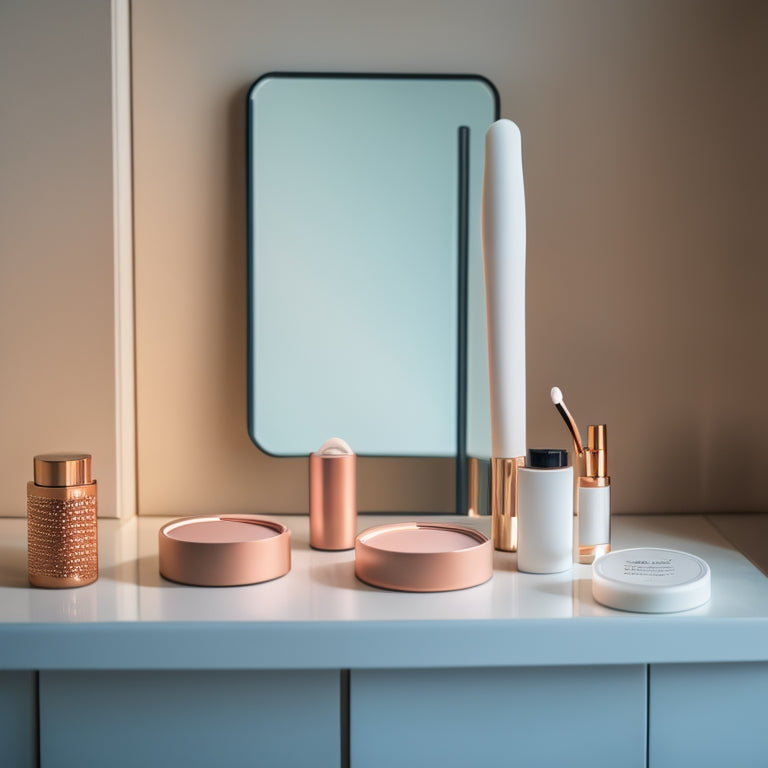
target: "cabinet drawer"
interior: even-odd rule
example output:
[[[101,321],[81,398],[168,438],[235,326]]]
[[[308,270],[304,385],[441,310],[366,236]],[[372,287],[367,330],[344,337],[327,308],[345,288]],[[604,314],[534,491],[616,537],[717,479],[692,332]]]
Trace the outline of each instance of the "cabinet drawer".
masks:
[[[0,766],[14,766],[20,768],[30,768],[37,765],[37,724],[36,701],[36,673],[25,671],[2,671],[0,675]]]
[[[538,767],[567,766],[646,768],[646,666],[627,666],[372,671],[352,671],[350,687],[350,737],[351,763],[354,768],[376,768],[397,765],[437,766],[445,768],[473,765]]]
[[[197,766],[338,766],[340,761],[340,679],[338,671],[164,672],[40,672],[40,747],[42,768],[60,768],[90,766],[165,768],[170,765]]]
[[[652,665],[650,675],[649,764],[651,768],[675,768],[690,765],[700,768],[731,766],[764,768],[768,762],[768,729],[765,722],[768,709],[768,662],[754,663],[729,663]]]

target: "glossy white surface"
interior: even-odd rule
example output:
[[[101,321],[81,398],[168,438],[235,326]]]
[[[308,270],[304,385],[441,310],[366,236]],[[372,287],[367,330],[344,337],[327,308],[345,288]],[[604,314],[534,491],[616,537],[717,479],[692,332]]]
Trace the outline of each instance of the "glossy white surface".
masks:
[[[307,517],[274,517],[292,528],[292,571],[283,578],[259,585],[224,588],[189,587],[168,582],[158,574],[157,533],[166,518],[146,517],[125,522],[100,520],[100,578],[94,585],[72,590],[42,590],[26,585],[26,525],[24,519],[0,519],[0,668],[339,668],[403,666],[491,666],[506,665],[768,660],[768,579],[720,535],[711,522],[700,516],[615,516],[613,523],[613,548],[652,546],[683,550],[704,558],[712,569],[712,600],[702,607],[680,614],[648,615],[625,613],[600,606],[591,598],[590,565],[575,565],[570,572],[548,575],[518,573],[515,554],[495,552],[493,577],[488,583],[464,591],[430,594],[389,592],[363,584],[354,577],[354,552],[318,552],[309,548]],[[359,529],[395,520],[391,517],[360,516]],[[460,522],[488,531],[490,519],[461,518]]]

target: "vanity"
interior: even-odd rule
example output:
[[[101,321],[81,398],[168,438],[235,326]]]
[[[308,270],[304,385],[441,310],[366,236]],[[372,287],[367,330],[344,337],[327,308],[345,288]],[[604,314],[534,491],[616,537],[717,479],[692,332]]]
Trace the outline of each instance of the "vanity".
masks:
[[[572,573],[539,576],[517,572],[514,554],[495,552],[493,579],[469,590],[428,594],[390,592],[365,585],[354,577],[354,553],[311,550],[306,516],[276,517],[292,530],[292,569],[285,577],[259,585],[228,588],[194,588],[165,581],[158,572],[157,532],[166,519],[151,517],[100,521],[100,578],[91,586],[70,590],[35,590],[26,583],[26,522],[22,519],[0,519],[3,556],[0,567],[0,766],[37,765],[49,768],[79,765],[142,766],[180,765],[351,766],[582,765],[598,766],[763,765],[768,754],[768,579],[731,541],[746,549],[768,531],[766,516],[618,516],[614,518],[613,547],[657,546],[684,550],[707,560],[712,572],[712,601],[689,612],[665,615],[629,614],[602,607],[591,598],[590,566],[575,564]],[[360,530],[393,518],[359,516]],[[464,522],[488,533],[489,518],[465,518]]]
[[[548,577],[518,573],[515,554],[495,553],[493,579],[463,592],[396,594],[357,581],[351,553],[311,550],[306,516],[277,517],[292,529],[292,570],[279,580],[248,587],[195,589],[163,580],[158,573],[157,535],[164,510],[249,510],[252,502],[297,512],[302,461],[332,435],[341,435],[362,455],[437,456],[456,461],[456,503],[410,508],[467,511],[468,489],[487,486],[466,470],[468,458],[489,457],[487,357],[479,237],[483,132],[502,113],[494,87],[461,79],[478,108],[459,114],[457,97],[445,98],[447,127],[413,147],[402,138],[386,153],[388,137],[415,136],[396,122],[370,144],[379,150],[369,159],[334,126],[307,155],[327,165],[283,168],[296,153],[294,132],[283,156],[244,136],[247,93],[248,80],[273,65],[427,66],[430,71],[471,63],[499,79],[505,111],[531,133],[532,223],[538,271],[531,297],[559,310],[530,340],[552,352],[532,366],[538,399],[554,384],[583,383],[577,411],[607,422],[623,440],[645,419],[653,426],[624,447],[626,466],[656,459],[657,425],[673,426],[672,450],[697,448],[699,463],[668,467],[665,489],[686,471],[671,508],[711,510],[733,477],[733,445],[749,447],[764,431],[754,411],[717,407],[739,398],[732,382],[761,380],[761,356],[739,357],[744,308],[762,307],[758,279],[747,281],[763,243],[749,216],[761,209],[753,157],[761,116],[759,112],[761,42],[753,16],[718,3],[700,13],[635,4],[590,21],[578,8],[490,3],[479,9],[456,7],[440,16],[441,38],[426,5],[396,16],[382,5],[341,15],[330,26],[318,7],[278,11],[278,4],[235,4],[225,13],[204,4],[118,2],[12,13],[9,81],[37,110],[19,110],[3,147],[14,157],[7,264],[14,264],[6,325],[14,354],[4,358],[13,387],[5,401],[30,444],[8,444],[6,489],[27,481],[31,446],[88,448],[131,490],[140,474],[142,517],[118,506],[114,479],[103,483],[104,513],[130,517],[99,520],[100,579],[82,590],[34,590],[26,580],[26,520],[0,518],[0,768],[37,765],[490,766],[732,766],[768,764],[768,554],[767,515],[614,516],[612,545],[679,548],[704,558],[712,568],[712,601],[685,614],[625,614],[594,603],[587,565]],[[263,329],[297,327],[296,341],[313,354],[329,326],[357,331],[347,318],[373,308],[385,321],[371,362],[414,372],[390,410],[408,429],[387,416],[381,403],[394,388],[355,382],[358,411],[346,425],[341,414],[291,444],[281,444],[299,402],[324,415],[333,396],[350,406],[350,391],[331,385],[318,409],[310,399],[335,370],[358,370],[361,345],[353,336],[329,375],[312,358],[289,371],[289,383],[313,385],[295,394],[273,375],[287,370],[286,338],[264,338]],[[69,421],[49,418],[47,408],[63,401],[48,355],[50,330],[75,306],[63,289],[77,273],[100,303],[82,302],[77,335],[101,367],[70,405],[87,431],[61,435]],[[351,283],[363,253],[378,258],[362,278],[375,289],[363,302],[318,303],[318,282]],[[297,266],[268,257],[273,241],[283,249],[288,235],[315,257],[327,241],[318,274],[296,291]],[[249,313],[249,432],[267,454],[291,457],[280,467],[243,438],[245,284],[258,313]],[[367,416],[412,438],[408,446],[351,432]],[[271,264],[307,316],[280,314],[288,304],[261,279]],[[337,97],[370,131],[383,100]],[[434,189],[392,163],[426,158],[435,171]],[[573,322],[583,296],[607,297],[588,322]],[[368,187],[393,192],[393,211],[359,197]],[[410,77],[397,115],[421,117]],[[708,383],[696,404],[676,389],[688,377]],[[613,467],[628,499],[645,478]],[[86,379],[80,358],[69,355],[61,380]],[[421,255],[418,294],[408,281],[411,247]],[[347,183],[331,147],[355,154]],[[757,492],[722,506],[766,509]],[[353,235],[333,272],[325,256],[342,252],[337,232]],[[662,408],[627,397],[659,388]],[[26,292],[59,297],[37,313]],[[380,350],[404,351],[403,339],[415,341],[396,366]],[[531,435],[552,434],[534,407]],[[294,202],[308,191],[307,168],[320,183],[317,195]],[[489,533],[490,519],[460,517],[461,522]],[[746,479],[760,488],[760,450]],[[424,480],[414,471],[406,484],[420,490],[438,484]],[[252,94],[258,100],[287,78],[274,78]],[[45,209],[52,213],[44,227],[23,224]],[[286,393],[283,412],[260,396]],[[360,529],[394,519],[363,514]],[[632,509],[665,511],[632,497]],[[713,103],[726,109],[722,120],[710,121]],[[246,217],[251,264],[243,264]],[[51,106],[61,130],[50,131]]]

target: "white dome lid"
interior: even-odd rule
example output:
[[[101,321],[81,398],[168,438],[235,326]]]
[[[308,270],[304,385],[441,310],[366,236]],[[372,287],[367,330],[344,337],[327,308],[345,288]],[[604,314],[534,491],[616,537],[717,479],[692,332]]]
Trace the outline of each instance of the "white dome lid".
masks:
[[[664,613],[688,610],[702,605],[710,599],[711,591],[710,569],[707,563],[700,558],[684,552],[660,548],[635,548],[610,552],[596,559],[592,567],[592,589],[594,600],[609,607],[627,611],[651,613]]]

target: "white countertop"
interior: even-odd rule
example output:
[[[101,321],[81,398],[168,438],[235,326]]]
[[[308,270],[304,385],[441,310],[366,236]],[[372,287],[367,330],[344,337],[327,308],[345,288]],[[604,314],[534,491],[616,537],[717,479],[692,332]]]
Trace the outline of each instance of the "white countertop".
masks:
[[[157,532],[168,518],[146,517],[125,521],[99,520],[100,577],[96,583],[78,589],[46,590],[29,587],[26,576],[26,520],[0,519],[0,669],[282,669],[550,665],[768,660],[768,578],[725,539],[718,529],[728,531],[729,516],[617,516],[613,518],[612,548],[655,546],[683,550],[704,558],[712,569],[712,599],[708,604],[684,613],[660,615],[622,613],[599,605],[591,597],[590,565],[574,565],[572,572],[550,575],[517,573],[515,554],[495,552],[494,577],[483,585],[462,591],[426,594],[390,592],[363,584],[354,577],[354,552],[321,552],[309,548],[307,516],[275,517],[292,529],[292,569],[286,576],[268,583],[244,587],[206,588],[183,586],[164,580],[158,572]],[[419,517],[407,519],[450,520],[489,531],[489,518]],[[359,530],[399,517],[360,516]],[[750,521],[740,520],[742,537]]]

